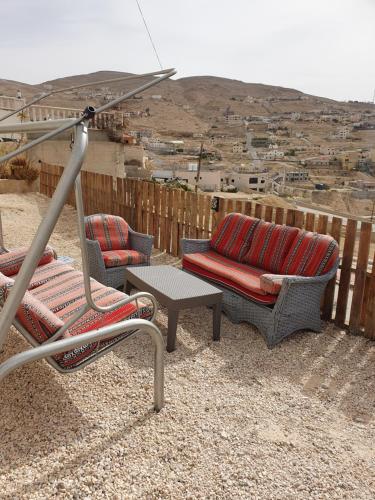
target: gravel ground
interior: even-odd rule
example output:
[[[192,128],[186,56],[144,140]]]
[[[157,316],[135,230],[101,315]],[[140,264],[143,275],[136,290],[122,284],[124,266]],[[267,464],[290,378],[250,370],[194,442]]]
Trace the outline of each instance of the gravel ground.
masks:
[[[73,499],[197,498],[228,499],[248,498],[255,499],[373,499],[375,494],[374,463],[374,368],[375,344],[363,338],[350,336],[327,324],[323,334],[300,333],[271,351],[267,349],[259,334],[247,324],[233,325],[223,316],[221,343],[211,342],[211,315],[209,310],[202,308],[181,313],[176,352],[166,355],[166,406],[158,415],[152,412],[152,360],[151,343],[146,336],[135,337],[90,367],[76,374],[60,375],[42,361],[24,367],[8,376],[1,385],[0,421],[2,430],[0,458],[0,499],[41,499],[50,498]],[[23,195],[0,195],[0,208],[3,218],[5,241],[8,247],[29,243],[36,225],[47,209],[48,200],[39,194]],[[66,207],[51,242],[60,254],[79,258],[78,239],[74,224],[74,209]],[[0,355],[1,359],[25,348],[27,343],[13,330]],[[177,259],[155,253],[153,264],[169,262],[178,265]],[[165,309],[158,314],[158,324],[165,332],[166,322]]]

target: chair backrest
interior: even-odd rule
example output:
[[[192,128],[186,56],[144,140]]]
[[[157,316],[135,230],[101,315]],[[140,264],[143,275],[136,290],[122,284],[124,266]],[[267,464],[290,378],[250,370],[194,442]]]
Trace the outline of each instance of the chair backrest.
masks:
[[[91,240],[97,240],[102,251],[128,249],[129,233],[129,226],[122,217],[105,214],[95,214],[85,217],[85,227],[86,237]]]

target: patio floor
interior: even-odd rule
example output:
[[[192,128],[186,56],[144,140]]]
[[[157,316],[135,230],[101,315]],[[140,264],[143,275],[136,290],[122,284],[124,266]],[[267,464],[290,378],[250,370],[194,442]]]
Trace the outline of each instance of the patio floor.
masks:
[[[211,343],[211,312],[203,307],[181,313],[177,336],[177,351],[166,355],[166,406],[160,414],[152,413],[152,350],[148,336],[134,338],[83,371],[70,375],[58,374],[43,361],[28,365],[9,375],[0,386],[0,423],[2,431],[0,458],[0,499],[161,498],[165,499],[202,498],[320,499],[327,498],[369,499],[375,496],[374,462],[375,344],[363,338],[350,336],[328,324],[323,334],[300,333],[269,351],[259,334],[249,324],[233,325],[223,316],[221,343]],[[0,202],[6,247],[28,244],[38,223],[48,207],[48,199],[38,194],[16,195],[0,195]],[[78,267],[79,251],[74,209],[66,207],[51,242],[59,254],[75,257]],[[13,330],[0,356],[0,360],[27,347],[26,342]],[[177,260],[156,251],[152,264],[167,263],[178,265]],[[158,316],[158,324],[165,332],[166,314],[162,308]]]

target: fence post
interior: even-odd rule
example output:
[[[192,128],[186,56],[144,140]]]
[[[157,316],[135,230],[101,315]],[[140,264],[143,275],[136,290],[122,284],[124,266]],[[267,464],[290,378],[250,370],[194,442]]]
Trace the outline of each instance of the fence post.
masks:
[[[362,305],[364,297],[365,285],[367,270],[371,237],[372,224],[368,222],[362,222],[361,225],[360,237],[357,262],[351,309],[349,328],[352,333],[356,334],[360,334],[360,328]]]

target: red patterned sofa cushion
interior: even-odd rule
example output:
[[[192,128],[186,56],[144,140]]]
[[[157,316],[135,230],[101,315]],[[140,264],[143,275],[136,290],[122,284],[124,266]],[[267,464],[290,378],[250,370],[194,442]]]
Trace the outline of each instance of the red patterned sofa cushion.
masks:
[[[85,218],[85,225],[86,237],[91,240],[97,240],[102,251],[126,249],[128,248],[129,231],[127,223],[121,217],[112,215],[100,214],[95,214]]]
[[[130,303],[120,307],[111,312],[103,313],[98,312],[91,309],[76,322],[62,337],[65,338],[75,336],[86,332],[95,329],[127,319],[139,318],[144,319],[150,319],[152,314],[152,309],[139,301],[139,312],[137,309],[135,303]],[[130,335],[129,331],[110,339],[85,345],[55,356],[56,361],[64,368],[71,369],[77,366],[94,354],[99,349],[117,343],[125,337]],[[124,298],[124,294],[114,289],[100,285],[100,288],[93,292],[93,298],[96,304],[103,306],[111,305]],[[57,316],[65,323],[69,320],[86,301],[84,297],[70,304],[57,312]]]
[[[138,265],[148,263],[148,257],[144,254],[135,250],[115,250],[111,251],[103,251],[102,253],[104,264],[106,268],[122,266],[131,265]]]
[[[250,246],[254,231],[260,220],[237,213],[231,213],[224,218],[219,225],[212,237],[210,244],[211,248],[220,254],[238,261],[240,261],[247,252]]]
[[[28,290],[25,294],[17,311],[16,316],[18,320],[22,325],[35,340],[40,343],[51,336],[60,328],[64,325],[63,321],[61,320],[40,301],[34,297]],[[14,284],[14,280],[0,273],[0,286],[1,294],[0,302],[2,306],[7,299],[11,288]]]
[[[56,333],[86,302],[82,273],[67,265],[56,261],[37,268],[32,279],[31,290],[27,291],[17,312],[17,319],[36,341],[41,344]],[[139,312],[134,303],[127,304],[107,313],[100,313],[91,309],[85,314],[68,330],[63,334],[63,338],[73,336],[123,320],[138,317],[150,319],[152,311],[150,307],[138,302]],[[73,369],[95,353],[99,349],[117,343],[130,333],[126,332],[104,341],[85,345],[53,357],[63,369]],[[91,289],[95,303],[102,306],[111,305],[127,296],[123,293],[103,285],[91,278]],[[4,303],[15,280],[0,273],[0,306]]]
[[[7,276],[12,276],[18,273],[22,265],[24,260],[28,253],[29,249],[28,247],[20,247],[7,252],[0,255],[0,272]],[[54,251],[51,247],[47,246],[44,251],[38,265],[42,265],[52,261],[54,258]]]
[[[278,225],[268,222],[260,221],[255,230],[249,251],[243,258],[243,262],[247,263],[253,266],[259,267],[274,273],[279,273],[285,258],[295,238],[299,232],[298,228],[291,227],[283,225]]]
[[[8,296],[9,291],[10,289],[14,284],[14,279],[10,278],[6,276],[0,272],[0,306],[3,306]]]
[[[300,231],[293,243],[285,259],[281,269],[281,274],[285,274],[307,276],[315,276],[324,274],[331,270],[337,259],[339,254],[338,244],[331,236],[305,231]]]
[[[184,254],[182,263],[183,268],[200,276],[207,278],[256,301],[265,304],[272,304],[276,302],[277,297],[266,293],[260,286],[260,276],[266,272],[261,269],[257,269],[247,265],[236,262],[217,253],[218,252],[212,251],[201,253]]]
[[[40,286],[30,291],[37,299],[41,301],[52,311],[56,313],[60,310],[65,308],[68,304],[73,303],[85,296],[83,281],[83,274],[79,271],[73,270],[71,273],[61,274]],[[95,280],[91,279],[91,290],[94,292],[103,286]]]
[[[53,259],[50,263],[37,267],[33,275],[29,284],[28,289],[31,290],[44,284],[54,279],[58,276],[65,274],[69,274],[75,272],[74,268],[58,260]]]
[[[42,343],[47,338],[51,337],[56,331],[64,325],[63,321],[62,321],[40,301],[33,296],[32,293],[27,291],[18,309],[16,317],[28,332],[38,343]]]

